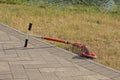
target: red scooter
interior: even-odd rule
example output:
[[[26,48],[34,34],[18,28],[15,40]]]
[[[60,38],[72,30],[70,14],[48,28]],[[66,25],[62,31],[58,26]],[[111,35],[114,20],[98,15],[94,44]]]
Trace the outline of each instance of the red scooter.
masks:
[[[92,58],[93,59],[98,57],[93,53],[90,53],[88,49],[85,44],[80,43],[76,42],[69,41],[57,39],[52,38],[48,37],[38,37],[45,40],[46,40],[58,42],[66,44],[71,44],[72,46],[76,46],[76,47],[81,49],[81,53],[80,51],[79,56],[88,58]],[[32,25],[32,23],[30,23],[29,26],[28,31],[31,31]],[[24,47],[27,47],[28,39],[28,37],[25,41],[25,43]],[[29,35],[28,33],[27,36]]]

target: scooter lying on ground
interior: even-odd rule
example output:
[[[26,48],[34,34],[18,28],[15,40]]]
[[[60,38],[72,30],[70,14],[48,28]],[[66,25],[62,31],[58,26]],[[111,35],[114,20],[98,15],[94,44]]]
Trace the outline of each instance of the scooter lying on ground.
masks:
[[[78,42],[66,41],[66,40],[54,39],[55,38],[45,37],[46,36],[38,37],[45,40],[48,40],[49,41],[59,42],[59,43],[69,44],[73,46],[75,46],[81,50],[79,54],[80,57],[92,58],[91,59],[97,58],[97,56],[94,53],[91,53],[89,51],[85,44],[79,43]],[[29,33],[27,32],[27,37],[25,41],[25,44],[24,47],[27,47],[28,41],[29,39],[28,39]],[[29,24],[28,31],[31,31],[31,28],[32,28],[32,23]],[[37,38],[38,36],[36,36]],[[34,36],[35,37],[35,36]]]

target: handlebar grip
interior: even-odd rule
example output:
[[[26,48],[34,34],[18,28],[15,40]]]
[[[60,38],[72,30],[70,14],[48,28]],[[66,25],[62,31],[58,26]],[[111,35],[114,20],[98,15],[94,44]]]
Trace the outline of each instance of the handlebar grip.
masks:
[[[30,31],[32,28],[32,23],[29,23],[29,27],[28,30]]]

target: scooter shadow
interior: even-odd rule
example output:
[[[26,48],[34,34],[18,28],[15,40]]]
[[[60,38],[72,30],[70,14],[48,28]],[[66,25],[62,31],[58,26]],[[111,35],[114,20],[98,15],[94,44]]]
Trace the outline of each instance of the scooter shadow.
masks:
[[[81,60],[93,59],[91,58],[82,56],[82,57],[78,55],[75,56],[71,58],[74,59],[83,59]]]

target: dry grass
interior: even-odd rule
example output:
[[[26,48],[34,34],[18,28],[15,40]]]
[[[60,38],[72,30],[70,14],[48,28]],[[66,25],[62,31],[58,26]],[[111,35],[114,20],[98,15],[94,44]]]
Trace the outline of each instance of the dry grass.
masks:
[[[93,8],[83,7],[71,7],[63,8],[51,6],[43,6],[43,5],[38,7],[34,6],[13,5],[4,4],[0,4],[0,22],[4,23],[24,32],[26,32],[27,27],[29,22],[32,22],[33,24],[33,28],[32,33],[34,34],[48,36],[63,39],[81,42],[87,44],[91,50],[92,51],[97,54],[98,58],[98,59],[94,60],[96,61],[114,68],[120,70],[120,15],[116,14],[107,13],[105,14],[102,12],[100,12]],[[58,46],[64,47],[64,48],[68,48],[69,47],[65,47],[63,45],[55,43]]]

